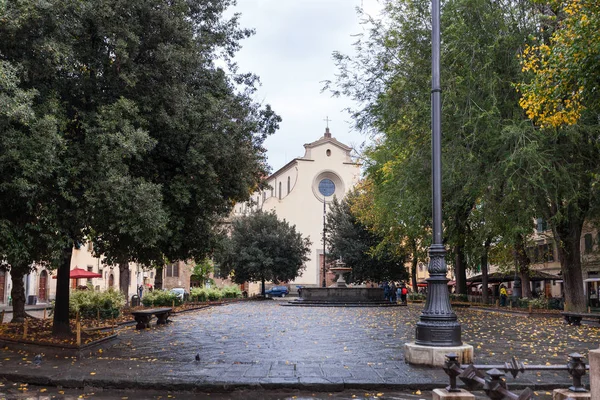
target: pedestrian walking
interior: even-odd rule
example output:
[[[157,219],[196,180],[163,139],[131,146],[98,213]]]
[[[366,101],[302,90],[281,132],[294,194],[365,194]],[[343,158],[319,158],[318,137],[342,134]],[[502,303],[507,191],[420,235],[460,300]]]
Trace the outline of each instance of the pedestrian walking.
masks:
[[[502,284],[500,287],[500,306],[506,306],[508,294],[505,286]]]
[[[403,281],[400,288],[401,292],[401,303],[405,305],[407,304],[407,298],[408,290],[404,282]]]
[[[140,284],[138,287],[138,294],[140,299],[142,298],[143,290],[143,285]]]
[[[394,282],[392,282],[392,284],[390,288],[390,301],[391,303],[395,303],[397,298],[397,294],[396,292],[397,288]]]
[[[386,283],[385,281],[384,286],[384,297],[386,301],[389,300],[390,296],[390,287],[387,281]]]

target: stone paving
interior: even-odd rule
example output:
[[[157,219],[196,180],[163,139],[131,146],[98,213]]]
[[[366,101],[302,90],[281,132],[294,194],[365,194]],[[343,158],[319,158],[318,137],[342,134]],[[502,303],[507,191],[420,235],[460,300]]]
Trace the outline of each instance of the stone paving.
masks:
[[[118,343],[96,355],[79,360],[47,357],[39,368],[31,365],[32,355],[17,354],[8,350],[0,350],[0,369],[8,379],[69,387],[85,386],[121,389],[130,388],[183,390],[229,391],[237,388],[252,389],[298,389],[328,391],[338,391],[356,388],[378,390],[382,388],[424,390],[447,386],[448,380],[441,368],[420,368],[405,364],[403,354],[403,343],[414,340],[415,325],[422,308],[421,304],[395,308],[322,308],[280,307],[280,301],[242,302],[172,316],[173,323],[140,331],[128,326],[120,330]],[[560,319],[528,318],[494,312],[457,309],[457,314],[463,327],[463,340],[475,347],[475,363],[480,364],[503,363],[513,355],[530,364],[565,364],[567,354],[576,351],[587,357],[587,351],[598,347],[600,328],[592,325],[578,327],[566,326]],[[528,386],[535,390],[569,386],[567,371],[558,373],[525,373],[515,380],[508,378],[509,385],[516,389]],[[200,354],[200,361],[195,361],[196,354]]]

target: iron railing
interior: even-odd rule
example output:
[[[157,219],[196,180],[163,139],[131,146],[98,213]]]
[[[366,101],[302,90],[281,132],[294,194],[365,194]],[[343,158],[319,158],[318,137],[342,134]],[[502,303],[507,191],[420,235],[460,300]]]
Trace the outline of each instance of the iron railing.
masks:
[[[582,383],[582,379],[589,367],[583,360],[583,356],[577,353],[569,354],[569,362],[565,365],[529,365],[519,361],[513,356],[510,362],[496,365],[460,365],[457,354],[451,353],[446,356],[444,370],[450,379],[450,384],[446,389],[450,392],[459,392],[460,390],[457,386],[457,377],[471,390],[483,390],[490,399],[501,399],[528,400],[532,398],[531,388],[527,388],[518,395],[508,390],[504,377],[507,372],[515,378],[526,371],[566,371],[571,375],[573,384],[568,389],[573,392],[588,392]]]

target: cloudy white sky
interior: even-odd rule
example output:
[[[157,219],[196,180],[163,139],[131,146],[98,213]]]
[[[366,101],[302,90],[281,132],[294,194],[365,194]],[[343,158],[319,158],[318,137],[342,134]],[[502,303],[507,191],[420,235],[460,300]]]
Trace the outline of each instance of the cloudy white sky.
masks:
[[[367,139],[362,134],[351,130],[350,116],[342,110],[353,103],[347,98],[332,98],[330,93],[321,93],[324,80],[333,80],[336,72],[332,57],[334,51],[353,54],[352,44],[356,39],[351,36],[361,32],[366,28],[360,25],[356,7],[362,7],[369,14],[376,15],[380,8],[376,0],[239,0],[234,10],[242,14],[240,21],[241,26],[255,29],[257,34],[241,43],[243,47],[236,58],[241,71],[252,72],[260,77],[262,85],[256,95],[256,101],[271,105],[283,120],[277,133],[267,139],[266,143],[268,160],[273,172],[294,158],[304,154],[303,144],[318,140],[323,134],[326,126],[325,117],[330,119],[329,125],[332,135],[345,144],[358,148]]]

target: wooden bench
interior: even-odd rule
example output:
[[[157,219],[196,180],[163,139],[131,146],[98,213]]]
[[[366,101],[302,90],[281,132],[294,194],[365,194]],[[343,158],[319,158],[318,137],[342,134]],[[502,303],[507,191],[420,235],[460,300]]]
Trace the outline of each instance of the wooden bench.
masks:
[[[162,324],[166,324],[170,315],[172,308],[154,308],[150,309],[132,311],[131,313],[134,317],[137,323],[136,328],[137,330],[148,328],[150,327],[150,321],[154,314],[157,318],[157,325]]]
[[[561,312],[561,314],[569,325],[573,325],[577,326],[581,325],[581,319],[588,319],[597,320],[600,324],[600,313],[588,313],[566,312]]]

